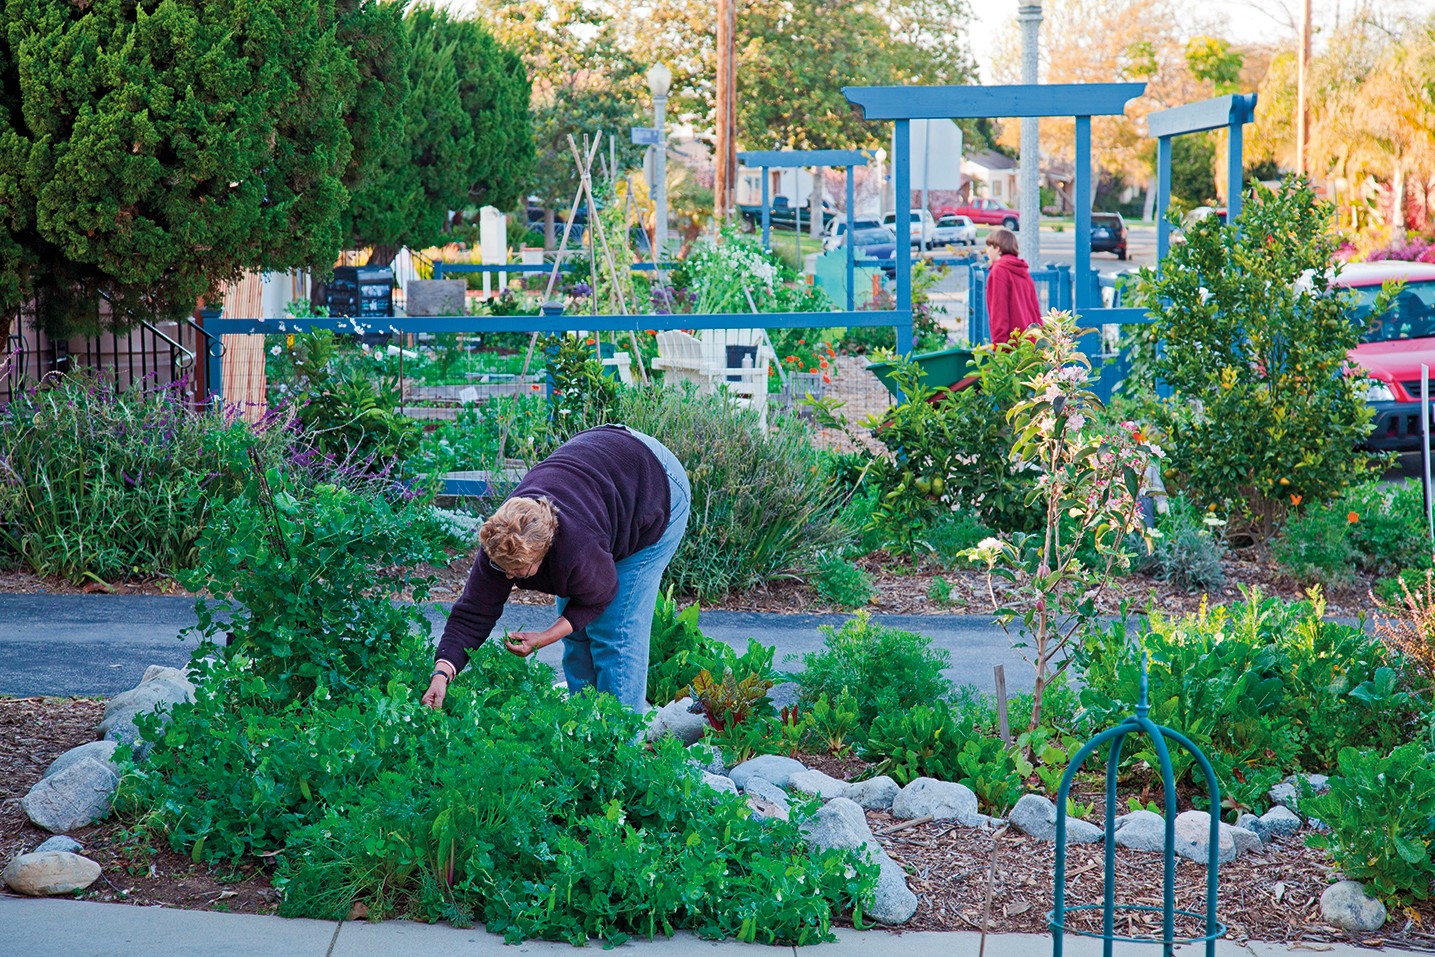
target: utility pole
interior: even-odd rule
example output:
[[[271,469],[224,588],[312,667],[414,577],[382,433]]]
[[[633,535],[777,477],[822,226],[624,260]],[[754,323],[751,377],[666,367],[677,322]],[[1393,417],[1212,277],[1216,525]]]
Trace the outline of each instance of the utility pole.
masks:
[[[1304,175],[1306,171],[1306,152],[1308,133],[1308,88],[1307,77],[1311,52],[1312,0],[1303,0],[1298,50],[1298,80],[1296,118],[1296,171],[1298,175]]]
[[[727,222],[734,204],[733,190],[736,175],[735,108],[735,52],[736,0],[717,0],[715,145],[716,177],[714,189],[715,203],[715,217],[720,224]]]
[[[1021,119],[1020,142],[1020,245],[1022,256],[1033,269],[1039,268],[1040,244],[1040,177],[1039,120],[1035,117],[1026,117]],[[1022,3],[1018,10],[1018,21],[1022,30],[1021,55],[1023,84],[1032,85],[1039,83],[1039,27],[1042,20],[1042,6],[1038,3]]]

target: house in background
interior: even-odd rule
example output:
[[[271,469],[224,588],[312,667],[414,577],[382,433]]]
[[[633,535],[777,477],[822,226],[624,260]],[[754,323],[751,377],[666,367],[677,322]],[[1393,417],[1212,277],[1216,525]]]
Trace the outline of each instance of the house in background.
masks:
[[[968,198],[991,198],[1015,209],[1019,202],[1019,169],[1016,160],[994,151],[982,150],[963,160],[962,172],[966,181],[964,188]]]

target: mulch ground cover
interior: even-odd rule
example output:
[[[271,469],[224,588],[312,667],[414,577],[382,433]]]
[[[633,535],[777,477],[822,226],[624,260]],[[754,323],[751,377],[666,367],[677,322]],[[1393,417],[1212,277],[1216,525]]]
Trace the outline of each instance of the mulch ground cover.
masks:
[[[876,811],[867,815],[878,840],[907,871],[921,905],[906,930],[1046,933],[1046,915],[1052,905],[1054,847],[1009,829],[990,831],[938,822],[912,824]],[[1305,847],[1299,836],[1272,845],[1265,854],[1243,858],[1220,868],[1219,915],[1233,939],[1303,942],[1317,949],[1321,942],[1352,941],[1370,946],[1389,945],[1435,953],[1435,901],[1416,911],[1394,913],[1383,934],[1354,937],[1322,923],[1317,901],[1332,877],[1321,852]],[[102,879],[81,895],[84,899],[243,913],[274,913],[279,899],[269,880],[269,863],[259,859],[239,865],[209,866],[135,838],[124,822],[113,819],[71,834],[102,868]],[[68,749],[93,740],[104,701],[84,698],[0,698],[0,862],[31,850],[50,835],[28,823],[19,802],[50,762]],[[1117,852],[1116,891],[1120,903],[1160,906],[1160,857],[1122,850]],[[1101,903],[1103,853],[1100,845],[1074,845],[1068,853],[1068,904]],[[1204,908],[1205,868],[1177,859],[1177,907],[1199,913]],[[839,778],[856,778],[868,768],[858,757],[802,754],[802,762]],[[1160,929],[1153,916],[1123,915],[1117,930],[1138,935]],[[1077,794],[1077,799],[1092,806],[1091,819],[1101,819],[1101,793]],[[1073,917],[1073,926],[1095,926],[1095,916]]]

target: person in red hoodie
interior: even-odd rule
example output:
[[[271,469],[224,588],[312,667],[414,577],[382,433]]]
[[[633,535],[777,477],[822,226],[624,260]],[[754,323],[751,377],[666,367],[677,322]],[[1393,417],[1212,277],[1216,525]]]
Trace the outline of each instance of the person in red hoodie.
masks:
[[[1013,232],[1004,228],[996,228],[986,238],[986,251],[992,262],[985,285],[985,294],[991,343],[1005,346],[1015,333],[1040,320],[1040,306],[1036,288],[1027,263],[1018,256],[1018,240]]]

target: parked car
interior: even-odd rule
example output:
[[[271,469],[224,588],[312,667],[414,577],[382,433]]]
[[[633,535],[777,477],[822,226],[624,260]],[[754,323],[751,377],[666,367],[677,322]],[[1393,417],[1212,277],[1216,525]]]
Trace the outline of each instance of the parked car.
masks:
[[[938,218],[932,237],[932,246],[969,245],[976,245],[976,226],[969,217],[958,215],[951,215]]]
[[[1348,264],[1338,274],[1336,283],[1353,291],[1359,297],[1352,310],[1352,318],[1365,326],[1361,344],[1349,353],[1351,361],[1373,381],[1365,397],[1375,413],[1373,430],[1365,444],[1376,451],[1418,452],[1421,444],[1420,398],[1420,368],[1423,363],[1435,369],[1435,264],[1387,262]],[[1401,279],[1404,284],[1392,305],[1381,315],[1371,316],[1371,307],[1384,282]]]
[[[910,233],[911,245],[915,248],[932,248],[936,222],[929,211],[921,209],[913,209],[909,212],[911,225]],[[896,231],[897,214],[893,211],[883,215],[881,224],[892,230],[895,237]]]
[[[779,195],[770,200],[768,217],[770,228],[793,229],[797,224],[800,213],[802,229],[807,229],[810,222],[810,214],[806,203],[800,206],[793,205],[787,196]],[[741,204],[737,207],[741,218],[741,227],[744,232],[751,232],[760,229],[762,221],[762,204]],[[835,209],[825,198],[822,203],[823,228],[838,215]]]
[[[824,250],[831,250],[841,248],[845,241],[848,223],[844,215],[830,221],[824,233],[823,242]],[[853,230],[881,228],[882,224],[879,219],[868,217],[858,217],[853,220]]]
[[[1122,261],[1128,259],[1128,231],[1123,218],[1118,213],[1093,213],[1091,217],[1091,252],[1112,252]]]
[[[852,235],[854,259],[858,261],[879,261],[881,267],[889,276],[895,274],[895,250],[897,240],[895,234],[890,228],[880,225],[872,228],[854,230]]]
[[[998,225],[1011,230],[1019,229],[1020,216],[1019,212],[993,199],[985,198],[977,198],[964,205],[944,207],[938,210],[938,217],[957,215],[966,216],[976,224],[991,225]]]

